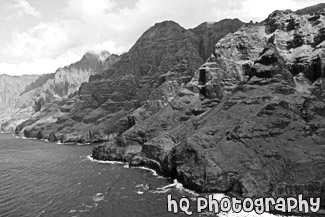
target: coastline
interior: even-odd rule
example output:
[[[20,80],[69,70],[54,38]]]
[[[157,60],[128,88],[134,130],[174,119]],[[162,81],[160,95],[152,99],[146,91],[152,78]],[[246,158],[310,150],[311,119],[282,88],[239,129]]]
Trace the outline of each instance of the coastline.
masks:
[[[162,191],[166,190],[166,188],[174,187],[187,192],[194,196],[194,197],[200,194],[214,194],[225,197],[232,197],[237,196],[230,193],[224,192],[203,192],[197,191],[191,188],[191,186],[186,186],[182,180],[178,177],[173,176],[171,173],[167,173],[158,161],[152,159],[148,159],[142,158],[141,160],[133,161],[128,161],[124,159],[118,159],[116,158],[111,160],[107,160],[107,158],[101,159],[96,157],[96,153],[94,158],[93,154],[85,156],[87,159],[93,162],[107,164],[117,164],[124,165],[125,168],[136,169],[141,169],[151,171],[154,176],[161,177],[172,180],[174,181],[172,183],[160,189]],[[259,215],[252,211],[257,216],[275,216],[273,215],[280,216],[323,216],[325,212],[321,209],[322,213],[319,213],[308,215],[301,213],[288,213],[276,212],[272,211],[268,213],[263,213],[263,215]],[[16,138],[36,140],[42,140],[40,141],[51,142],[44,139],[31,138],[25,137],[20,137],[15,134]],[[97,147],[107,147],[104,145],[100,145],[102,146],[97,146],[93,147],[93,152],[99,149]],[[234,213],[230,213],[228,214],[221,214],[221,216],[233,216]],[[55,143],[58,144],[69,145],[69,143]],[[96,145],[94,144],[83,144],[86,145]],[[73,143],[76,145],[78,143]]]
[[[190,192],[192,192],[197,195],[200,194],[214,194],[223,195],[230,198],[234,197],[242,201],[246,198],[231,192],[226,192],[204,191],[199,191],[195,189],[195,186],[188,185],[188,181],[187,177],[175,176],[175,174],[167,172],[169,170],[162,167],[160,163],[155,160],[149,159],[142,156],[141,157],[134,155],[137,160],[132,160],[131,156],[127,154],[123,156],[119,156],[114,154],[109,154],[102,151],[105,150],[105,146],[99,146],[93,147],[93,153],[90,157],[95,160],[99,162],[104,162],[102,163],[109,162],[116,163],[120,162],[121,164],[130,165],[130,167],[141,167],[148,168],[165,177],[169,177],[171,180],[175,180],[179,183],[186,189]],[[302,213],[294,211],[292,212],[283,212],[272,210],[265,214],[269,214],[271,216],[314,216],[324,216],[325,212],[324,206],[320,206],[320,213]],[[100,155],[98,151],[102,152]],[[264,197],[268,197],[266,194]]]

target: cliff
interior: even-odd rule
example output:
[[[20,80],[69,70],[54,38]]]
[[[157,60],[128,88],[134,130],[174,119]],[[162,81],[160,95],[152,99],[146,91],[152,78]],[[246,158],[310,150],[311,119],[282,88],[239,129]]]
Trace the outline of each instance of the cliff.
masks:
[[[25,122],[17,128],[16,132],[28,137],[49,138],[63,142],[98,142],[108,140],[110,134],[119,133],[125,131],[137,121],[143,120],[157,112],[172,100],[180,87],[191,80],[197,68],[204,63],[200,53],[200,44],[206,40],[214,44],[220,38],[212,34],[211,38],[204,36],[203,29],[198,36],[194,31],[185,29],[173,21],[164,21],[153,26],[142,35],[128,52],[122,55],[120,60],[115,63],[110,69],[90,77],[88,82],[82,83],[76,95],[60,102],[62,108],[59,113],[53,112],[52,107],[46,109],[38,115]],[[229,23],[232,28],[225,28],[221,35],[225,35],[240,28],[240,20],[228,20],[220,23]],[[211,31],[212,27],[204,30]],[[59,114],[53,118],[54,113]]]
[[[12,110],[15,105],[20,93],[31,83],[36,80],[36,79],[40,76],[36,75],[10,76],[5,74],[1,74],[3,75],[0,75],[0,109],[2,112],[0,116],[0,131],[4,131],[8,127],[3,123],[10,120],[10,117],[7,117],[6,113],[4,111],[8,110]],[[15,129],[15,125],[14,127],[10,127],[7,129],[12,131]]]
[[[88,81],[90,76],[103,71],[107,69],[120,58],[115,55],[111,55],[107,52],[103,52],[99,54],[89,52],[84,55],[80,61],[58,69],[55,73],[42,75],[32,82],[31,82],[21,90],[17,90],[17,96],[14,103],[11,103],[10,109],[6,109],[0,119],[3,123],[2,131],[12,131],[20,124],[34,114],[42,110],[44,105],[57,100],[65,99],[69,96],[74,94],[79,88],[82,83]]]
[[[124,161],[136,166],[143,165],[154,168],[169,176],[176,178],[188,188],[201,192],[220,192],[239,197],[297,197],[300,193],[305,197],[320,197],[322,208],[325,204],[325,160],[324,131],[325,127],[324,68],[324,42],[325,14],[324,10],[305,15],[300,15],[290,10],[273,12],[265,21],[259,24],[245,24],[239,31],[227,35],[216,44],[213,54],[195,73],[190,82],[178,89],[174,98],[160,110],[144,120],[138,121],[130,129],[111,138],[105,145],[94,148],[92,155],[95,159]]]
[[[235,32],[244,25],[244,23],[238,19],[225,19],[218,22],[205,22],[196,27],[192,29],[189,30],[193,32],[199,37],[199,54],[203,61],[205,61],[210,57],[213,52],[215,43],[217,42],[224,37],[229,33],[231,33]]]
[[[228,22],[240,29],[222,28],[227,32],[219,33],[214,32],[214,27],[206,23],[191,30],[187,30],[171,20],[156,24],[142,35],[128,53],[123,54],[120,59],[107,70],[90,77],[88,82],[82,84],[77,93],[65,99],[58,100],[59,108],[46,103],[41,111],[17,127],[16,133],[29,137],[44,138],[54,141],[69,142],[106,142],[93,149],[92,155],[95,159],[125,161],[131,165],[152,167],[168,176],[176,178],[188,188],[202,192],[220,192],[239,197],[296,197],[299,193],[307,197],[320,197],[324,208],[325,194],[325,162],[324,131],[325,127],[324,68],[325,10],[319,10],[318,6],[298,13],[289,10],[272,12],[262,23],[250,23],[242,25],[236,20]],[[209,50],[213,50],[212,55],[208,55]],[[221,40],[218,35],[224,36]]]

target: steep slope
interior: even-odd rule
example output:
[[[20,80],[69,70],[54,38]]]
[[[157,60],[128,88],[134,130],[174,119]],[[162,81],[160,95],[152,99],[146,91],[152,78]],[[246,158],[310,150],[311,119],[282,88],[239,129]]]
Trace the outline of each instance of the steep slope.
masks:
[[[16,76],[12,76],[4,74],[0,75],[0,107],[1,109],[8,104],[14,99],[30,84],[36,80],[39,76],[37,75],[30,75]]]
[[[14,76],[10,76],[5,74],[1,74],[3,75],[0,75],[0,111],[1,109],[2,113],[0,116],[0,131],[4,130],[3,129],[2,125],[6,120],[10,119],[4,115],[3,111],[8,110],[6,109],[10,110],[15,106],[16,100],[19,96],[19,95],[26,87],[27,86],[34,81],[40,76],[36,75],[32,75]]]
[[[306,15],[317,12],[325,8],[325,3],[322,3],[315,5],[301,9],[296,11],[296,14],[301,15]]]
[[[112,68],[102,73],[90,77],[89,82],[82,84],[77,95],[61,105],[67,109],[54,119],[50,118],[53,113],[50,108],[38,116],[34,117],[17,128],[17,133],[20,132],[26,136],[60,140],[64,142],[74,141],[83,142],[91,142],[107,140],[111,133],[120,133],[126,130],[136,122],[143,120],[154,114],[169,103],[175,96],[180,87],[191,80],[195,71],[203,62],[200,51],[204,49],[207,44],[215,43],[221,36],[237,30],[243,22],[237,20],[226,20],[219,23],[207,26],[202,25],[194,30],[187,30],[171,20],[156,24],[145,32],[137,41],[127,54],[121,55],[121,60],[115,63]]]
[[[128,161],[131,165],[145,165],[156,169],[180,181],[189,188],[203,192],[221,192],[240,197],[296,197],[301,193],[305,198],[314,197],[321,197],[321,206],[325,208],[325,139],[324,135],[325,109],[324,87],[325,81],[324,46],[325,10],[306,15],[299,15],[290,10],[273,12],[262,24],[247,24],[238,31],[223,38],[216,45],[213,55],[195,73],[191,81],[177,91],[177,95],[170,102],[157,112],[146,119],[138,122],[125,132],[112,137],[105,145],[94,148],[92,155],[95,159]]]
[[[205,22],[194,28],[190,30],[196,34],[199,38],[200,42],[199,43],[199,53],[202,59],[205,61],[210,57],[213,52],[214,48],[214,46],[221,38],[225,37],[228,33],[232,33],[235,32],[241,28],[244,24],[243,22],[238,19],[225,19],[218,22],[212,23]]]
[[[81,60],[68,66],[59,69],[54,73],[40,76],[39,78],[25,88],[21,93],[19,97],[15,100],[15,104],[13,108],[4,112],[3,117],[6,117],[6,122],[2,124],[5,126],[2,130],[12,130],[23,121],[29,118],[33,114],[40,111],[45,103],[49,103],[55,100],[63,99],[76,92],[82,83],[88,81],[90,76],[108,69],[112,64],[119,60],[119,56],[111,55],[105,51],[100,54],[96,54],[88,52],[83,56]]]
[[[179,84],[187,82],[191,79],[196,68],[203,63],[198,53],[198,39],[195,34],[183,28],[176,23],[171,21],[165,21],[152,27],[142,35],[128,53],[121,56],[121,60],[114,64],[112,68],[103,73],[91,77],[87,83],[82,84],[79,90],[76,103],[66,116],[63,116],[55,122],[49,123],[45,126],[41,119],[46,119],[44,118],[35,117],[34,121],[38,121],[23,130],[26,135],[34,137],[39,132],[39,128],[46,129],[41,132],[45,138],[49,137],[51,132],[55,132],[56,137],[63,141],[91,141],[102,140],[108,137],[109,134],[117,130],[121,118],[124,117],[138,107],[144,104],[149,97],[153,89],[172,77],[177,77]],[[41,125],[37,125],[41,120]]]

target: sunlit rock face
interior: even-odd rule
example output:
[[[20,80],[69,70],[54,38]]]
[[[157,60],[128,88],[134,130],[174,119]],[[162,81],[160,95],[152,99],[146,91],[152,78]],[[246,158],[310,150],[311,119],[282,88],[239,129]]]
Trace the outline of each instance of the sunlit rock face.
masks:
[[[0,119],[2,123],[2,131],[13,131],[17,126],[36,112],[40,111],[44,105],[53,101],[58,100],[65,99],[77,91],[82,83],[88,81],[90,76],[101,72],[107,69],[120,58],[115,55],[111,55],[107,52],[103,52],[96,54],[92,52],[88,52],[83,56],[81,60],[68,66],[58,69],[55,73],[42,75],[37,78],[32,80],[23,88],[17,89],[17,96],[14,103],[10,103],[10,109],[6,109]],[[25,79],[25,83],[29,79]]]
[[[17,99],[18,99],[21,92],[23,92],[26,87],[36,80],[36,79],[40,76],[36,75],[10,76],[5,74],[1,75],[0,76],[0,108],[1,112],[0,117],[0,131],[13,131],[14,129],[17,125],[12,126],[10,125],[4,125],[5,122],[11,119],[7,111],[11,112],[15,107],[17,103]]]

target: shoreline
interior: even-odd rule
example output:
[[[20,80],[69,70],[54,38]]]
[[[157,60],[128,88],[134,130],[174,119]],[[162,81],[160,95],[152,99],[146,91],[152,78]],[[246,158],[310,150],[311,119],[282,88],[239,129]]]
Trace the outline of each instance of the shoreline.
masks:
[[[91,155],[87,155],[87,159],[94,162],[100,163],[115,164],[119,164],[123,165],[128,168],[136,168],[146,170],[148,170],[152,172],[154,176],[160,176],[172,180],[176,181],[183,186],[183,188],[194,194],[200,194],[198,193],[207,194],[223,194],[228,197],[234,197],[233,193],[221,192],[204,192],[196,191],[195,189],[191,189],[191,186],[186,186],[187,185],[183,181],[178,179],[180,177],[174,177],[173,174],[166,173],[159,162],[155,160],[146,158],[136,162],[130,162],[126,160],[117,159],[113,160],[102,160],[93,156],[93,154],[89,154]],[[64,145],[74,145],[78,146],[89,145],[98,145],[92,148],[93,152],[97,147],[104,147],[103,143],[99,145],[96,143],[85,143],[79,144],[81,143],[75,142],[63,143],[59,141],[57,142],[52,142],[46,139],[31,138],[27,137],[22,137],[15,134],[9,133],[2,133],[5,134],[11,134],[17,138],[34,140],[38,140]],[[319,213],[308,215],[301,213],[291,213],[273,212],[269,213],[273,215],[290,216],[324,216],[325,212],[324,206],[321,208],[322,213],[318,214]]]
[[[112,154],[114,158],[110,160],[106,159],[107,155],[102,159],[98,156],[94,156],[94,150],[97,151],[99,150],[97,149],[104,146],[97,146],[93,148],[93,154],[90,156],[97,161],[104,162],[120,162],[123,164],[129,165],[132,167],[143,167],[148,168],[155,171],[165,177],[167,177],[171,180],[175,180],[179,183],[186,189],[197,194],[202,194],[206,195],[213,194],[224,195],[225,197],[236,198],[242,201],[246,198],[251,198],[249,197],[244,197],[236,195],[231,192],[204,191],[197,191],[189,185],[186,185],[186,180],[180,176],[178,177],[173,174],[169,173],[162,167],[160,163],[155,160],[149,159],[145,157],[139,160],[134,161],[126,154],[123,156],[119,156]],[[284,212],[273,210],[266,213],[274,216],[290,216],[294,217],[303,216],[325,216],[325,207],[320,205],[319,213],[304,213],[296,211],[290,212]],[[124,159],[117,157],[125,157]],[[252,212],[256,215],[255,211]],[[270,197],[269,195],[264,197]],[[256,214],[260,217],[261,215]],[[277,198],[270,196],[273,198]],[[263,213],[264,214],[267,212]]]
[[[121,165],[128,166],[127,168],[136,168],[146,170],[148,170],[152,172],[154,176],[161,176],[157,174],[161,174],[164,179],[170,180],[171,184],[156,189],[160,191],[164,191],[167,189],[174,187],[179,190],[184,191],[194,196],[195,201],[200,194],[207,196],[207,195],[211,195],[216,196],[217,200],[220,200],[225,197],[232,198],[233,196],[225,193],[217,192],[197,192],[188,188],[184,187],[183,183],[176,178],[171,177],[159,170],[158,171],[150,167],[149,165],[139,166],[130,165],[130,162],[125,161],[113,160],[100,160],[96,159],[91,155],[87,155],[87,159],[93,162],[101,163],[106,164],[117,164]],[[255,211],[247,212],[242,211],[238,213],[235,213],[231,211],[227,213],[221,212],[216,215],[226,217],[234,216],[235,217],[247,216],[246,215],[259,217],[257,216],[266,217],[292,217],[307,216],[309,215],[303,214],[290,213],[274,212],[265,212],[261,214],[257,214]],[[310,216],[321,216],[324,214],[314,214]],[[211,215],[215,215],[215,213],[211,213]],[[209,213],[211,212],[206,212]]]

